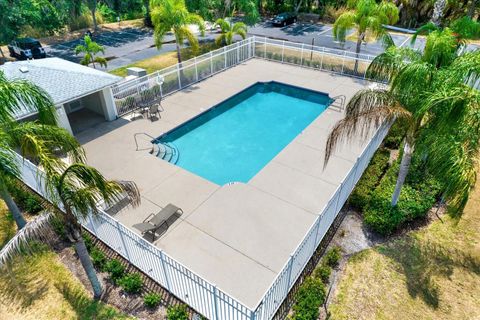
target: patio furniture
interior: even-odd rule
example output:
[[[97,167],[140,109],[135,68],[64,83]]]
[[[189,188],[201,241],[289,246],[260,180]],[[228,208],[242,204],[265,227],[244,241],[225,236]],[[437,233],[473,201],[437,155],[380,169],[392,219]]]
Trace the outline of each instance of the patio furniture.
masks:
[[[154,242],[157,231],[163,226],[166,225],[167,229],[169,227],[168,220],[176,214],[179,215],[183,214],[183,210],[180,208],[172,204],[168,204],[167,206],[162,209],[157,213],[152,213],[144,219],[142,223],[136,224],[132,226],[140,231],[145,238],[151,242]]]
[[[155,105],[151,105],[148,110],[148,118],[150,118],[151,119],[153,115],[158,115],[158,118],[160,118],[159,104],[153,104]]]

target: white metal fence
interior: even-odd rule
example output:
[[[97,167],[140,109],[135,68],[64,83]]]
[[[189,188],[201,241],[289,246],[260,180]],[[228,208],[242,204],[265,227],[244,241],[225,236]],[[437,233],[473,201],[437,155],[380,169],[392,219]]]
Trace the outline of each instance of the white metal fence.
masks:
[[[171,293],[200,313],[210,319],[218,320],[222,319],[243,320],[254,319],[254,312],[236,300],[171,257],[160,249],[132,231],[102,210],[100,210],[100,214],[94,217],[90,217],[81,223],[85,228],[143,272],[148,275]],[[18,160],[21,165],[22,180],[27,185],[48,200],[44,183],[43,172],[30,162],[18,156]]]
[[[183,89],[193,84],[203,80],[219,72],[226,70],[252,58],[259,58],[321,70],[362,78],[366,78],[366,69],[374,57],[369,55],[352,53],[348,51],[308,45],[300,43],[263,38],[253,36],[246,39],[188,60],[145,76],[113,85],[112,90],[119,116],[137,109],[140,101],[144,98],[150,98],[154,96],[163,97]]]

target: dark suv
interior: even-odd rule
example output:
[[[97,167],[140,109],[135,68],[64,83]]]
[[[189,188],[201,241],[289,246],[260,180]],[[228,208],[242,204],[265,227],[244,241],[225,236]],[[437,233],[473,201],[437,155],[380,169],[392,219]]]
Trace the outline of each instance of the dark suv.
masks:
[[[297,17],[296,14],[292,13],[282,13],[280,14],[279,14],[273,18],[272,23],[275,26],[285,26],[296,22],[297,21]]]
[[[46,53],[40,42],[38,40],[31,38],[18,38],[11,42],[8,46],[9,51],[11,57],[15,57],[19,60],[24,60],[33,58],[37,59],[46,57]]]

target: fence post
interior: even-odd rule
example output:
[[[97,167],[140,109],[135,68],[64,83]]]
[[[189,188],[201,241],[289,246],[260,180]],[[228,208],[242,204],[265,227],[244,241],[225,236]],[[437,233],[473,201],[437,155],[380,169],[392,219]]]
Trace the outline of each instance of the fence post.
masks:
[[[239,64],[240,62],[240,47],[239,42],[236,43],[237,47],[237,59],[236,64]]]
[[[267,39],[268,38],[264,37],[264,57],[266,60],[266,53]]]
[[[199,81],[198,74],[197,59],[197,58],[195,55],[194,61],[195,65],[196,81],[197,82]]]
[[[321,60],[320,70],[323,70],[323,61],[325,54],[325,47],[321,48],[323,49]]]
[[[293,266],[293,259],[294,259],[292,254],[291,253],[288,265],[287,276],[287,280],[285,293],[285,297],[287,296],[289,291],[290,285],[291,277]]]
[[[165,265],[165,260],[163,250],[160,250],[160,255],[161,265],[163,272],[165,276],[166,283],[166,287],[169,292],[172,293],[169,277],[167,271],[167,269]]]
[[[180,76],[180,71],[179,64],[177,64],[177,74],[179,86],[179,90],[183,89],[182,88]]]
[[[218,314],[218,289],[216,285],[213,285],[213,292],[214,302],[213,300],[214,306],[215,316],[215,320],[219,320],[220,318]]]
[[[346,51],[344,51],[344,55],[342,61],[342,65],[341,74],[343,75],[344,70],[344,66],[345,62]]]
[[[212,55],[212,51],[210,51],[210,63],[211,75],[213,75],[213,62]]]
[[[301,63],[299,64],[303,65],[303,61],[304,47],[304,43],[302,43],[301,54]]]
[[[317,245],[318,235],[320,227],[321,222],[324,212],[323,212],[319,215],[318,220],[317,227],[315,233],[315,237],[313,249],[312,251],[312,255],[313,255],[316,249]],[[326,208],[328,209],[328,207],[330,203],[330,200],[327,204]]]
[[[344,182],[342,180],[338,194],[338,195],[335,207],[335,216],[337,215],[339,210],[338,209],[339,200],[343,189]]]
[[[225,46],[223,51],[225,52],[223,52],[224,58],[224,69],[227,69],[227,57],[226,46]]]
[[[114,220],[116,221],[116,227],[120,237],[124,250],[126,256],[129,261],[131,261],[129,253],[126,246],[124,238],[123,233],[121,230],[121,226],[118,220]]]
[[[285,42],[283,39],[282,44],[282,64],[284,61],[284,52],[285,46]]]
[[[251,54],[253,58],[254,57],[256,56],[256,40],[255,36],[253,36],[253,40],[254,41],[249,41],[249,58],[250,56]],[[252,43],[253,42],[253,45]]]

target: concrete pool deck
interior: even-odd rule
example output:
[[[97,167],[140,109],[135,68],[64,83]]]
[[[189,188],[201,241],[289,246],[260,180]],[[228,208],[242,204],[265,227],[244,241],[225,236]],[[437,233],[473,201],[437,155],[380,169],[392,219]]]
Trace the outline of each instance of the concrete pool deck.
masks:
[[[157,137],[258,81],[276,81],[299,86],[328,93],[331,97],[342,94],[349,98],[369,83],[361,80],[309,69],[255,59],[230,69],[165,98],[162,103],[165,110],[158,121],[122,118],[112,122],[105,122],[76,136],[87,152],[88,163],[101,171],[107,178],[136,181],[142,195],[142,204],[137,208],[124,208],[113,216],[128,227],[143,220],[148,215],[171,203],[181,207],[184,212],[154,244],[196,273],[253,310],[277,275],[281,270],[316,218],[354,164],[366,144],[359,141],[350,142],[347,148],[340,148],[323,170],[324,149],[328,133],[334,124],[343,117],[342,113],[329,108],[316,119],[256,175],[248,183],[219,186],[181,168],[157,158],[149,154],[151,137]],[[134,137],[136,132],[139,145],[137,150]]]

